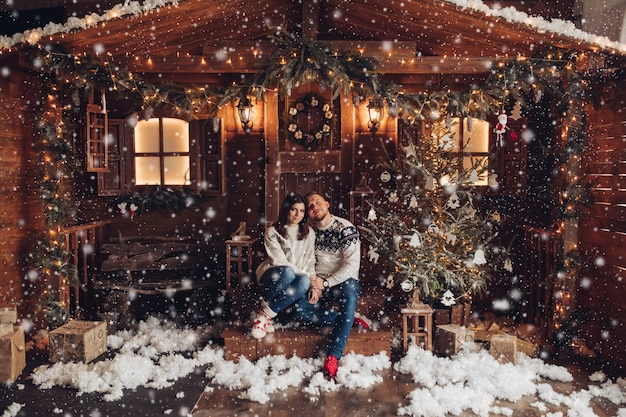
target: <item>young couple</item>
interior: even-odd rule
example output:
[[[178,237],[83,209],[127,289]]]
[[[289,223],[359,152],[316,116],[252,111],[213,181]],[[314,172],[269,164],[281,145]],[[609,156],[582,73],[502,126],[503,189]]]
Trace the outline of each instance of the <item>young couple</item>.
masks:
[[[360,261],[360,240],[358,231],[354,225],[347,220],[330,214],[330,202],[321,193],[311,192],[304,197],[297,194],[289,194],[283,201],[277,222],[266,228],[264,241],[267,259],[258,266],[256,273],[262,296],[261,309],[251,330],[251,336],[261,338],[274,330],[272,319],[281,311],[294,304],[296,317],[303,322],[333,328],[328,340],[327,353],[323,370],[330,377],[335,377],[338,369],[338,363],[344,352],[350,330],[355,325],[369,327],[367,321],[354,315],[360,291],[359,273]],[[308,226],[309,220],[313,223],[313,230]]]

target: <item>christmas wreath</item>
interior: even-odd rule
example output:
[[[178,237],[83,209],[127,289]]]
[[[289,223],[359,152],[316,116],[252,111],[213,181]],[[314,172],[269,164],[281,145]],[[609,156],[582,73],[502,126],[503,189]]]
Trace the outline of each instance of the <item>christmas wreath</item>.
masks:
[[[309,146],[321,144],[331,136],[332,129],[334,118],[334,111],[329,101],[315,94],[307,94],[292,103],[287,112],[287,121],[286,125],[289,138],[298,143],[303,143]],[[298,115],[303,114],[309,115],[315,111],[320,113],[320,121],[316,128],[306,132],[298,123]]]

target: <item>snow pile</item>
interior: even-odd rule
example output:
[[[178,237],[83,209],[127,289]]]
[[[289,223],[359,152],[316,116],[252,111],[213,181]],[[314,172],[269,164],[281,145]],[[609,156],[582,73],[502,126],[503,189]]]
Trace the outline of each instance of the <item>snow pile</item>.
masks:
[[[565,382],[571,382],[573,378],[566,368],[545,363],[540,359],[532,358],[520,353],[516,365],[500,363],[485,350],[466,345],[454,358],[435,357],[431,352],[412,346],[407,353],[394,367],[396,371],[410,375],[416,384],[421,386],[408,394],[409,405],[399,407],[398,414],[423,417],[442,417],[448,415],[459,415],[464,411],[470,411],[479,416],[486,416],[492,414],[513,415],[513,409],[497,406],[497,399],[514,403],[524,396],[535,395],[542,400],[531,405],[541,412],[546,412],[552,407],[566,406],[570,416],[596,416],[589,403],[593,397],[605,397],[617,405],[626,404],[625,381],[620,379],[617,383],[607,382],[600,386],[590,386],[588,390],[575,391],[568,394],[556,393],[550,384],[542,383],[543,379]],[[626,416],[626,407],[620,410],[620,416]],[[558,410],[554,414],[545,414],[563,417]]]
[[[142,3],[138,1],[131,1],[127,0],[122,3],[116,5],[102,14],[92,13],[82,18],[70,17],[65,24],[54,23],[50,23],[41,28],[34,29],[16,34],[10,37],[6,36],[0,36],[0,50],[22,43],[36,44],[43,37],[61,33],[67,33],[76,29],[84,29],[95,26],[99,23],[129,15],[137,15],[148,12],[155,9],[169,5],[178,5],[178,0],[146,0]]]
[[[574,39],[577,39],[606,48],[611,48],[626,52],[626,45],[611,40],[605,36],[594,35],[577,28],[573,22],[560,19],[554,19],[548,20],[539,16],[532,16],[511,6],[503,8],[491,8],[485,4],[480,0],[446,0],[447,2],[452,3],[464,9],[473,9],[483,13],[488,16],[501,17],[509,22],[526,24],[542,32],[549,32],[564,35]]]
[[[108,337],[109,348],[118,350],[114,357],[90,364],[76,363],[57,363],[36,368],[32,376],[34,383],[45,389],[58,385],[77,389],[79,395],[88,392],[101,392],[105,401],[114,401],[122,399],[124,391],[142,386],[157,389],[171,386],[177,379],[187,376],[197,368],[204,369],[211,384],[204,389],[209,394],[217,385],[239,392],[239,398],[263,404],[290,387],[298,387],[312,401],[317,401],[323,393],[346,389],[369,388],[382,381],[381,371],[390,370],[392,365],[386,353],[370,356],[347,354],[341,360],[339,370],[335,381],[328,381],[321,372],[322,362],[320,358],[302,358],[279,355],[262,357],[255,362],[242,358],[237,362],[225,360],[223,349],[207,344],[203,334],[208,329],[182,330],[153,318],[140,324],[137,332],[123,331]],[[440,417],[459,414],[468,410],[479,416],[494,414],[509,416],[514,412],[497,401],[517,402],[525,396],[533,396],[539,400],[529,405],[545,416],[564,417],[555,407],[567,407],[569,417],[596,416],[591,407],[591,399],[603,398],[622,408],[618,412],[618,417],[626,417],[626,379],[609,380],[601,373],[594,373],[590,379],[593,383],[586,389],[565,393],[556,392],[547,380],[569,382],[573,380],[572,375],[563,367],[544,363],[541,359],[532,358],[520,353],[516,365],[499,363],[485,350],[467,344],[457,355],[450,358],[438,357],[431,352],[412,346],[404,357],[392,367],[397,372],[409,375],[417,386],[398,407],[398,414],[423,417]],[[21,407],[18,403],[2,417],[12,416]],[[185,396],[184,391],[176,396]]]
[[[321,371],[322,365],[322,360],[318,358],[308,358],[304,359],[297,357],[287,358],[283,355],[261,357],[255,364],[244,358],[240,359],[238,363],[227,361],[215,363],[213,368],[207,370],[207,376],[211,378],[212,382],[230,389],[242,391],[238,398],[264,403],[270,400],[270,395],[285,390],[290,387],[303,386],[302,390],[313,400],[317,400],[322,393],[338,390],[341,386],[349,389],[362,388],[368,388],[382,381],[382,377],[375,373],[391,367],[391,363],[387,355],[382,352],[377,355],[367,357],[362,355],[349,353],[343,357],[335,381],[327,380]]]
[[[32,376],[34,383],[44,389],[59,385],[76,388],[79,395],[92,392],[104,393],[104,401],[115,401],[122,398],[124,389],[134,389],[140,386],[159,389],[171,386],[178,379],[192,373],[196,367],[210,364],[222,359],[224,352],[209,345],[197,352],[198,344],[202,341],[198,331],[176,329],[173,324],[162,324],[155,317],[139,324],[138,332],[124,331],[108,336],[107,343],[110,348],[120,350],[113,358],[89,364],[81,363],[56,363],[50,366],[44,365],[35,369]],[[194,352],[191,357],[182,353]]]

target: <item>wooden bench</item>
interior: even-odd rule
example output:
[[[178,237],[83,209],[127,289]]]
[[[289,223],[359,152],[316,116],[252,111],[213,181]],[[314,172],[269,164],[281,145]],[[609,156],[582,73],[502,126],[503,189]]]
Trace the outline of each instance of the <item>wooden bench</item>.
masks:
[[[227,360],[238,360],[241,356],[253,361],[263,356],[284,354],[288,357],[295,355],[302,358],[313,357],[318,355],[320,351],[324,351],[328,333],[330,332],[330,328],[318,329],[278,329],[261,339],[254,339],[249,334],[248,329],[240,328],[227,328],[221,334],[224,340],[225,356]],[[392,336],[391,331],[385,330],[372,331],[368,330],[359,330],[355,328],[350,333],[345,353],[354,353],[369,356],[377,354],[384,350],[391,358],[391,342]]]
[[[206,257],[208,246],[193,242],[186,238],[175,238],[155,236],[147,237],[129,237],[114,243],[103,243],[100,248],[103,259],[100,269],[102,273],[95,286],[99,288],[134,291],[140,294],[160,294],[205,287],[215,285],[214,280],[205,280],[203,276],[198,276]]]

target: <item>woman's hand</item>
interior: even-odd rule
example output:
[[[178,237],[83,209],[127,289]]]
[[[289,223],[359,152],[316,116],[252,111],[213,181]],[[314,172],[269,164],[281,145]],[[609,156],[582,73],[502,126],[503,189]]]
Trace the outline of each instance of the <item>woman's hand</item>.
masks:
[[[308,301],[310,304],[314,304],[318,302],[321,297],[323,291],[322,288],[312,287],[309,289],[308,296]]]

